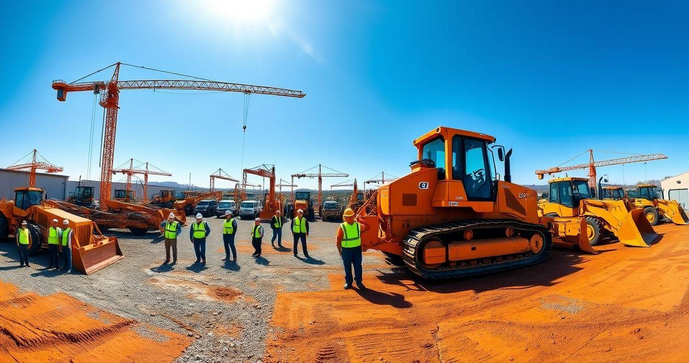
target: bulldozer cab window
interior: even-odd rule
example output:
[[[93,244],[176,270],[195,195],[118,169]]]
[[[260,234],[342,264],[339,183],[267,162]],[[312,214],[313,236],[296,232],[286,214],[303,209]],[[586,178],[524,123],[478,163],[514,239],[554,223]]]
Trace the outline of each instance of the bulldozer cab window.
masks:
[[[653,198],[651,188],[643,187],[644,188],[639,188],[639,198],[647,199],[651,200],[656,198]]]
[[[550,185],[549,202],[555,203],[559,203],[559,183],[551,183]]]
[[[298,200],[309,200],[310,198],[310,192],[296,192],[295,195],[295,199]]]
[[[491,165],[488,159],[486,142],[482,140],[467,138],[463,138],[463,152],[457,157],[458,153],[453,152],[453,179],[462,180],[468,199],[473,200],[492,199],[492,172]],[[453,140],[453,149],[460,149],[454,147],[459,142]],[[456,137],[453,139],[460,139],[462,138]],[[458,172],[462,174],[457,176]],[[464,165],[463,169],[460,165]]]
[[[569,182],[556,182],[550,184],[550,191],[549,200],[550,202],[559,204],[570,208],[574,208],[573,187]]]
[[[438,180],[445,180],[445,143],[443,138],[438,138],[424,145],[422,151],[422,159],[429,159],[433,161],[435,165],[438,170]]]
[[[36,205],[41,205],[43,198],[43,193],[39,191],[17,191],[15,197],[15,206],[23,210],[27,210],[30,207]]]

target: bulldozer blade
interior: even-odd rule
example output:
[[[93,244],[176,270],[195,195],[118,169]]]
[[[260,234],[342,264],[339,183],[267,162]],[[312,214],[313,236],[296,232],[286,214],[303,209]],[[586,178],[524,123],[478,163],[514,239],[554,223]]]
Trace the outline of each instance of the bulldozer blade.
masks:
[[[585,218],[581,218],[580,225],[580,230],[578,238],[578,246],[581,251],[587,252],[594,255],[600,253],[594,249],[590,244],[588,236],[586,232],[587,230],[587,223]]]
[[[628,246],[643,247],[648,247],[657,240],[659,236],[653,229],[641,209],[636,209],[628,213],[622,220],[617,232],[615,234],[619,241]]]
[[[88,275],[110,265],[123,258],[123,254],[115,237],[106,237],[93,244],[89,244],[73,250],[73,268]]]

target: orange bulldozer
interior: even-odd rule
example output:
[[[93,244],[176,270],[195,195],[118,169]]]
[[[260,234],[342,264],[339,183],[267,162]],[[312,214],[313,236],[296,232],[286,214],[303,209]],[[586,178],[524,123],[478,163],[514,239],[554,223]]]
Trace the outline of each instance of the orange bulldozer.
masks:
[[[453,278],[496,272],[535,264],[545,260],[552,249],[551,233],[547,227],[539,223],[536,191],[511,182],[510,167],[511,150],[506,153],[504,147],[494,144],[495,138],[485,134],[439,126],[412,142],[418,151],[418,159],[411,163],[411,173],[382,186],[357,211],[358,220],[369,227],[361,234],[363,250],[374,249],[382,251],[392,259],[400,259],[415,274],[430,279]],[[495,173],[494,154],[505,163],[504,181]]]

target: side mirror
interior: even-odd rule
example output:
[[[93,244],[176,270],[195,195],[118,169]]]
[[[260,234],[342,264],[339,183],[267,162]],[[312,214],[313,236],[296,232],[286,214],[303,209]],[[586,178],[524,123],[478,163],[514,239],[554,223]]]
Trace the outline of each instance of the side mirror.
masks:
[[[504,161],[505,157],[504,153],[504,149],[503,147],[499,147],[497,150],[498,155],[498,159],[502,162]]]

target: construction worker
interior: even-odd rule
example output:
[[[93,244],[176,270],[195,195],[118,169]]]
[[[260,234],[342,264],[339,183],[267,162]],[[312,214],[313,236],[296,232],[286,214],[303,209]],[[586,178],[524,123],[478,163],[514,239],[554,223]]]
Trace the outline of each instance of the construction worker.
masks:
[[[65,219],[63,222],[63,229],[61,235],[61,251],[63,262],[63,269],[69,274],[72,270],[72,252],[73,230],[69,226],[69,221]]]
[[[21,228],[17,231],[16,236],[19,253],[20,263],[20,267],[30,267],[28,260],[28,247],[32,240],[31,234],[28,228],[27,220],[23,220],[21,224]]]
[[[48,269],[52,268],[59,269],[58,255],[58,251],[60,240],[61,234],[61,230],[58,226],[58,219],[53,219],[50,226],[48,230],[48,236],[49,258],[49,266],[46,268]]]
[[[260,223],[260,218],[256,218],[255,223],[252,229],[251,235],[252,239],[252,244],[255,250],[254,254],[251,256],[257,257],[261,257],[261,245],[264,232],[262,227]]]
[[[226,255],[223,261],[229,261],[232,255],[232,261],[236,262],[237,258],[237,254],[235,246],[235,237],[237,229],[237,225],[236,221],[232,216],[232,212],[228,210],[224,213],[225,219],[223,227],[223,241]]]
[[[206,263],[206,258],[205,254],[206,244],[206,238],[210,233],[210,229],[207,222],[204,221],[201,213],[196,214],[196,222],[192,223],[192,227],[190,230],[190,239],[194,244],[194,248],[197,259],[195,263],[202,263],[204,266]]]
[[[345,280],[344,289],[350,289],[354,280],[360,290],[366,289],[362,282],[362,260],[361,237],[361,232],[367,231],[367,226],[354,220],[355,213],[351,208],[347,208],[344,213],[345,222],[342,223],[338,229],[336,239],[339,252],[343,260],[345,272]],[[352,264],[354,267],[354,278],[352,278]]]
[[[182,231],[180,223],[176,221],[174,213],[170,213],[167,220],[162,222],[161,226],[164,230],[165,245],[166,257],[164,264],[168,264],[170,261],[170,249],[172,249],[172,265],[176,264],[177,258],[177,238]]]
[[[308,255],[306,238],[309,234],[309,224],[307,219],[303,217],[303,210],[299,209],[297,212],[297,216],[291,221],[291,225],[294,239],[293,253],[296,258],[298,256],[297,249],[300,238],[302,242],[303,252],[306,259],[311,257]]]
[[[271,243],[274,248],[275,246],[274,242],[277,236],[278,247],[283,248],[282,243],[281,245],[282,233],[283,219],[279,210],[274,213],[276,214],[271,218],[271,224],[272,234]]]

